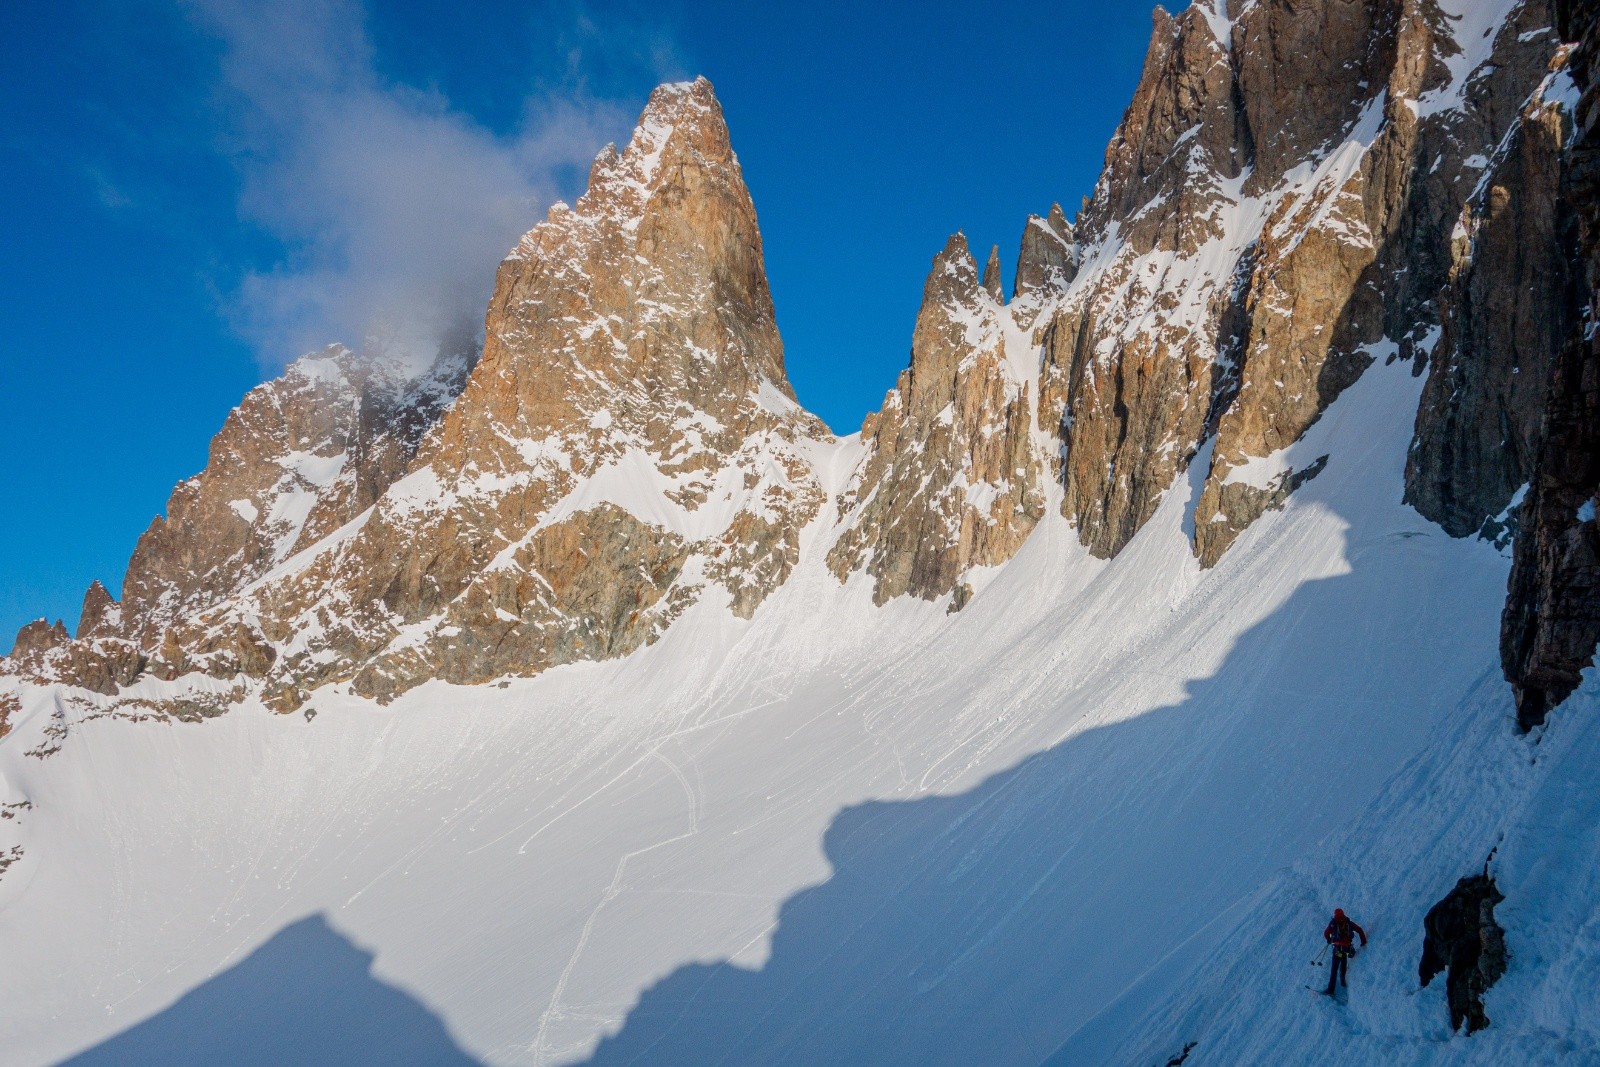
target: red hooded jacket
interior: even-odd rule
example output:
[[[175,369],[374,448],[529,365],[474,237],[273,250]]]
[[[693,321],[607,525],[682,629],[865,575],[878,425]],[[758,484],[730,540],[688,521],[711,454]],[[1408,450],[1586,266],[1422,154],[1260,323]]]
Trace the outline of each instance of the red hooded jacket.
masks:
[[[1363,947],[1367,945],[1367,937],[1363,929],[1347,917],[1341,909],[1336,909],[1334,916],[1325,929],[1324,934],[1325,941],[1337,948],[1346,949],[1352,948],[1355,936],[1359,936]]]

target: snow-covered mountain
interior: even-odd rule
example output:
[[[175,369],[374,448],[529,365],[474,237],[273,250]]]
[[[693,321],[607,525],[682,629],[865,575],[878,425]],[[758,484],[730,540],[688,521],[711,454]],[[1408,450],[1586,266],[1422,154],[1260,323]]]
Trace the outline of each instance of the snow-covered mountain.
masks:
[[[278,1062],[1184,1064],[1600,1062],[1600,835],[1600,686],[1590,665],[1600,626],[1600,537],[1595,522],[1600,344],[1590,333],[1600,218],[1593,173],[1593,6],[1582,0],[1199,0],[1177,17],[1158,10],[1144,73],[1093,195],[1071,223],[1059,207],[1027,220],[1011,299],[956,234],[933,260],[905,372],[859,433],[838,439],[798,404],[786,378],[753,205],[709,82],[658,88],[627,147],[602,153],[576,206],[556,205],[503,262],[478,346],[455,343],[429,368],[335,347],[249,393],[134,552],[120,603],[96,584],[75,635],[42,621],[24,629],[0,679],[0,1062]],[[1499,903],[1472,906],[1471,945],[1433,941],[1453,967],[1419,992],[1425,914],[1463,878],[1489,874]],[[1342,903],[1373,935],[1345,1005],[1311,999],[1322,923]],[[1452,1032],[1464,1004],[1487,1029]]]

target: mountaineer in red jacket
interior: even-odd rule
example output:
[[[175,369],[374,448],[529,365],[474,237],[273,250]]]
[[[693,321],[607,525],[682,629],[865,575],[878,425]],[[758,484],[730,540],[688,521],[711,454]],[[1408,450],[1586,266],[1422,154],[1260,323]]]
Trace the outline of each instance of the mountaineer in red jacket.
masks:
[[[1362,928],[1346,916],[1342,909],[1335,909],[1334,915],[1324,932],[1325,941],[1333,948],[1329,983],[1325,995],[1334,996],[1336,983],[1341,986],[1347,985],[1346,976],[1348,961],[1355,953],[1354,940],[1358,935],[1363,949],[1367,943],[1367,936]]]

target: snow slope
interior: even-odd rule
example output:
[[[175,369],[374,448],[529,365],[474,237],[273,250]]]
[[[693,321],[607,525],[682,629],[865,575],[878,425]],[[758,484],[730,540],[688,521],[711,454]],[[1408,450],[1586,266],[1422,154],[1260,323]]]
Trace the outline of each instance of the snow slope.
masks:
[[[248,708],[196,726],[85,720],[53,690],[32,689],[0,749],[0,802],[32,804],[0,830],[25,853],[0,883],[0,1063],[47,1064],[109,1040],[84,1062],[260,1062],[348,1060],[346,1002],[429,1041],[373,1040],[370,1063],[437,1062],[442,1047],[484,1063],[1041,1063],[1067,1041],[1060,1063],[1155,1062],[1198,1038],[1194,1062],[1379,1062],[1398,1046],[1425,1062],[1490,1061],[1498,1039],[1532,1062],[1593,1054],[1596,1010],[1576,997],[1595,972],[1593,716],[1578,706],[1558,717],[1539,750],[1509,733],[1495,647],[1507,562],[1486,543],[1450,540],[1397,501],[1419,381],[1403,363],[1372,368],[1296,446],[1333,457],[1317,478],[1249,529],[1216,569],[1202,573],[1187,545],[1193,484],[1180,481],[1133,543],[1112,562],[1092,560],[1061,521],[1051,518],[960,614],[903,597],[877,609],[861,576],[842,588],[821,565],[835,530],[811,526],[796,573],[748,623],[708,599],[635,656],[470,690],[431,682],[385,708],[323,691],[311,719]],[[1425,907],[1482,862],[1502,830],[1501,874],[1515,964],[1488,1007],[1504,1034],[1446,1041],[1442,993],[1407,997]],[[1371,925],[1376,950],[1357,962],[1348,1014],[1333,1017],[1298,990],[1325,908],[1338,899]],[[270,1027],[278,1041],[231,1046],[219,1004]],[[358,977],[308,998],[324,972]],[[61,749],[47,760],[28,756],[53,734]],[[1306,1058],[1268,1053],[1291,1038]],[[1591,807],[1563,809],[1569,791]]]
[[[1503,680],[1491,674],[1442,725],[1437,740],[1388,784],[1366,811],[1314,853],[1269,881],[1243,910],[1222,916],[1197,938],[1210,952],[1186,945],[1064,1045],[1049,1064],[1164,1062],[1192,1041],[1189,1065],[1257,1064],[1600,1064],[1600,1018],[1594,993],[1600,973],[1600,770],[1600,681],[1591,669],[1581,690],[1535,736],[1520,736]],[[1442,976],[1420,989],[1421,916],[1463,876],[1484,870],[1486,862],[1506,900],[1494,913],[1507,934],[1509,972],[1484,996],[1491,1027],[1471,1036],[1450,1033]],[[1352,964],[1348,1003],[1336,1007],[1299,989],[1326,982],[1328,971],[1315,968],[1322,917],[1342,904],[1373,938]]]

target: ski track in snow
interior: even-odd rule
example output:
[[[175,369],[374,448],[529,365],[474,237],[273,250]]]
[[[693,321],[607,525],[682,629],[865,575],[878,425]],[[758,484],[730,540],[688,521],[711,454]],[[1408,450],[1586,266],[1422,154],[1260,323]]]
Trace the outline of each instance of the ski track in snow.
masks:
[[[829,531],[808,529],[798,570],[747,623],[708,598],[634,656],[472,690],[430,682],[384,709],[324,690],[314,723],[250,706],[199,726],[76,721],[55,757],[25,758],[58,708],[56,693],[34,690],[0,753],[0,792],[35,806],[0,829],[27,851],[0,883],[0,1063],[43,1065],[113,1037],[232,970],[280,931],[311,915],[375,958],[371,975],[437,1017],[464,1050],[486,1063],[1042,1063],[1162,1063],[1194,1039],[1190,1064],[1600,1062],[1564,1035],[1596,1033],[1591,981],[1600,970],[1593,680],[1535,744],[1510,735],[1495,650],[1508,561],[1481,541],[1452,541],[1398,501],[1420,381],[1406,364],[1378,365],[1342,395],[1294,451],[1331,457],[1325,472],[1247,530],[1216,569],[1200,572],[1184,535],[1197,477],[1180,478],[1151,522],[1113,562],[1090,559],[1056,511],[960,614],[906,598],[875,609],[862,576],[841,587],[823,567]],[[1467,1039],[1444,1034],[1442,992],[1413,990],[1421,913],[1497,844],[1513,970],[1488,1000],[1499,1033]],[[1352,969],[1350,1005],[1318,1013],[1301,990],[1327,909],[1341,901],[1375,937]]]

